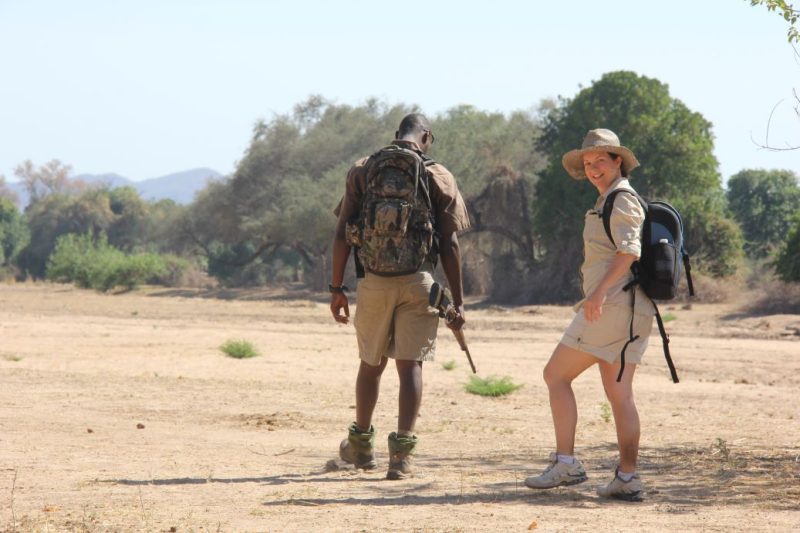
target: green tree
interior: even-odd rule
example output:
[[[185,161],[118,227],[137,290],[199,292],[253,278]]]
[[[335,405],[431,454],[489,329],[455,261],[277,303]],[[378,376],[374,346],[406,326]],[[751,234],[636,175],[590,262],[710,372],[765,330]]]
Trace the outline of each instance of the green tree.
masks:
[[[311,271],[311,285],[321,289],[327,282],[330,244],[335,218],[332,211],[344,191],[344,178],[349,167],[356,159],[369,154],[390,141],[402,117],[413,109],[402,106],[389,106],[372,99],[362,106],[334,105],[317,96],[313,96],[297,106],[292,114],[278,116],[269,122],[261,121],[255,126],[251,143],[234,173],[228,180],[210,184],[193,202],[184,221],[184,228],[209,262],[209,269],[224,274],[228,280],[246,281],[235,273],[249,269],[248,279],[257,284],[272,276],[272,260],[296,258],[295,268]]]
[[[19,265],[24,271],[36,278],[44,278],[47,259],[54,248],[58,237],[69,233],[98,235],[106,232],[113,222],[114,215],[110,208],[107,195],[98,190],[88,190],[85,194],[79,195],[63,193],[50,193],[39,197],[27,207],[25,214],[30,232],[30,243],[20,254]]]
[[[12,265],[20,251],[27,245],[29,237],[28,229],[22,216],[13,201],[5,197],[0,197],[0,265],[6,269]]]
[[[727,197],[730,210],[742,229],[745,240],[745,250],[748,256],[761,259],[783,244],[786,238],[792,217],[800,208],[800,187],[797,175],[790,170],[756,170],[748,169],[737,173],[727,181]]]
[[[763,5],[770,11],[778,13],[790,26],[787,33],[789,43],[800,42],[800,32],[796,26],[796,24],[800,15],[800,11],[794,9],[793,5],[788,3],[784,0],[749,0],[752,6]]]
[[[443,163],[457,178],[460,190],[466,198],[480,194],[494,175],[502,168],[517,173],[531,186],[536,173],[544,167],[544,159],[536,147],[540,131],[538,116],[519,111],[507,115],[482,111],[471,106],[463,105],[455,107],[436,117],[431,121],[436,137],[430,156]]]
[[[447,111],[431,120],[437,139],[431,150],[432,157],[446,166],[456,178],[461,192],[465,199],[471,216],[472,226],[461,238],[464,263],[464,285],[467,292],[485,294],[495,301],[512,303],[519,300],[522,295],[518,288],[525,284],[535,255],[535,239],[530,210],[537,173],[545,166],[545,159],[536,146],[541,131],[540,117],[530,112],[517,111],[509,114],[491,113],[462,104]]]
[[[17,166],[14,173],[22,182],[28,193],[31,204],[51,194],[74,194],[86,188],[86,184],[78,180],[72,180],[68,177],[72,169],[57,159],[54,159],[37,168],[29,159]]]
[[[360,106],[336,105],[314,96],[295,107],[294,113],[259,122],[254,128],[252,142],[230,179],[209,185],[189,208],[183,227],[208,260],[209,271],[226,283],[260,283],[286,275],[287,268],[308,272],[307,281],[317,288],[325,287],[329,273],[329,249],[335,218],[331,212],[343,193],[346,173],[353,162],[390,142],[402,117],[417,108],[401,105],[390,106],[373,99]],[[481,200],[472,206],[487,213],[483,219],[477,219],[469,239],[478,264],[489,264],[501,253],[510,252],[515,264],[530,264],[532,232],[530,218],[505,216],[501,222],[490,215],[508,209],[516,214],[529,209],[536,172],[544,165],[536,146],[539,118],[521,111],[507,115],[483,112],[469,106],[459,106],[431,119],[437,138],[430,155],[452,170],[464,195]],[[490,194],[483,191],[497,180]]]
[[[788,282],[800,282],[800,211],[797,211],[792,219],[786,240],[783,246],[777,256],[775,263],[776,272],[781,279]]]
[[[128,187],[112,189],[105,187],[78,188],[65,184],[40,192],[26,210],[25,216],[31,235],[30,241],[19,257],[19,265],[24,271],[37,278],[44,276],[47,261],[54,248],[59,237],[68,234],[103,236],[109,246],[124,252],[185,252],[188,248],[180,222],[184,209],[171,201],[144,202],[135,189]]]
[[[593,205],[598,192],[588,184],[572,180],[562,167],[561,158],[564,153],[578,146],[588,130],[602,126],[615,131],[625,145],[633,150],[643,165],[633,172],[632,183],[638,192],[651,200],[668,200],[683,214],[686,228],[686,248],[711,272],[723,275],[734,273],[741,250],[741,236],[737,226],[725,217],[724,195],[713,149],[712,125],[699,114],[688,109],[684,103],[670,96],[667,85],[657,80],[625,71],[609,72],[571,99],[563,99],[547,114],[541,145],[550,162],[538,180],[534,209],[536,228],[539,233],[544,257],[540,264],[532,298],[544,301],[572,300],[580,294],[578,272],[582,256],[582,230],[585,211]],[[723,251],[714,243],[726,243]],[[722,230],[726,235],[713,234]]]
[[[10,199],[9,200],[16,204],[18,201],[18,194],[9,187],[3,174],[0,174],[0,198]]]

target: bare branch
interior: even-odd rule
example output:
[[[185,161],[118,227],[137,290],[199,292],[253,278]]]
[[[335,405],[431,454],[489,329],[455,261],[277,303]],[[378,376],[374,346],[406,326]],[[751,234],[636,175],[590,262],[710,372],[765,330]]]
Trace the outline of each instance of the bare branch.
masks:
[[[794,146],[785,141],[785,147],[779,147],[770,145],[769,135],[770,133],[772,118],[779,105],[785,101],[785,98],[776,103],[771,112],[768,119],[765,135],[765,141],[763,144],[755,140],[751,134],[751,141],[761,148],[771,151],[791,151],[800,149],[800,145]],[[795,112],[800,118],[800,97],[799,97],[796,89],[793,89],[793,94],[795,99],[798,103],[794,107]]]

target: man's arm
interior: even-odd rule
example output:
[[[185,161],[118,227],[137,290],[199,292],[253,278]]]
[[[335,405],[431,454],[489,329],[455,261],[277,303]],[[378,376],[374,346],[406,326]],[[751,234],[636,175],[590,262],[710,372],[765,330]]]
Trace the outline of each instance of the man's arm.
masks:
[[[456,233],[452,232],[442,236],[440,243],[440,255],[442,267],[448,282],[454,305],[458,312],[458,316],[451,322],[447,326],[454,330],[458,330],[462,328],[465,322],[465,318],[463,306],[463,293],[460,249]]]
[[[343,283],[344,275],[346,264],[350,254],[351,248],[347,243],[345,237],[345,226],[348,214],[344,212],[344,205],[338,217],[334,238],[332,245],[332,270],[331,285],[335,287],[341,287]],[[349,304],[347,296],[344,292],[332,292],[331,297],[330,308],[334,318],[338,322],[345,324],[349,323]]]

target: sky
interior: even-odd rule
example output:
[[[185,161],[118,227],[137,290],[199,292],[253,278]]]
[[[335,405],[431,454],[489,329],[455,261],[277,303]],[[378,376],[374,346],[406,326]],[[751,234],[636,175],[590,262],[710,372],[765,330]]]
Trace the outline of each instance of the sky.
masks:
[[[634,0],[508,1],[436,0],[398,2],[296,0],[289,2],[230,0],[153,0],[123,1],[0,0],[0,172],[11,182],[15,166],[30,158],[37,166],[55,158],[72,166],[74,174],[116,173],[137,181],[206,166],[225,174],[232,172],[248,145],[255,121],[290,112],[295,105],[314,93],[340,104],[359,105],[372,96],[390,103],[415,104],[432,117],[462,103],[504,113],[537,107],[544,98],[571,97],[609,71],[630,70],[668,84],[672,95],[713,123],[715,150],[723,179],[745,168],[787,168],[800,174],[800,150],[777,152],[761,149],[773,109],[768,141],[774,146],[800,145],[800,119],[795,112],[793,90],[800,92],[800,60],[786,40],[787,23],[779,16],[744,0]],[[401,71],[419,74],[398,79]]]

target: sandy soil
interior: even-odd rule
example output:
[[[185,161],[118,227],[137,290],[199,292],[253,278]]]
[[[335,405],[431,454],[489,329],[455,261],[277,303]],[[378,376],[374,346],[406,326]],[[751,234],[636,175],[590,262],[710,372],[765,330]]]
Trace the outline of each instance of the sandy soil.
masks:
[[[540,471],[554,443],[546,392],[540,372],[572,313],[568,307],[473,307],[468,314],[471,347],[480,375],[509,376],[523,387],[509,396],[493,399],[470,395],[463,389],[470,369],[447,330],[442,329],[438,360],[425,366],[425,391],[419,424],[418,478],[396,482],[385,481],[385,436],[396,427],[397,377],[387,368],[376,418],[381,454],[377,473],[326,469],[354,416],[355,342],[353,327],[334,324],[324,300],[286,299],[279,293],[219,293],[212,299],[191,291],[152,289],[121,295],[103,295],[59,285],[0,285],[0,531],[397,531],[754,530],[786,531],[800,528],[800,316],[744,317],[731,306],[711,305],[666,309],[675,318],[668,323],[681,384],[671,384],[657,335],[653,337],[635,383],[643,430],[640,471],[650,493],[640,504],[600,501],[593,488],[608,479],[616,458],[614,424],[604,419],[602,387],[597,372],[591,369],[575,383],[580,412],[577,448],[591,479],[576,487],[535,492],[523,486],[524,477]],[[217,349],[225,340],[245,338],[261,349],[261,357],[235,361]],[[458,366],[447,372],[440,363],[454,359]]]

